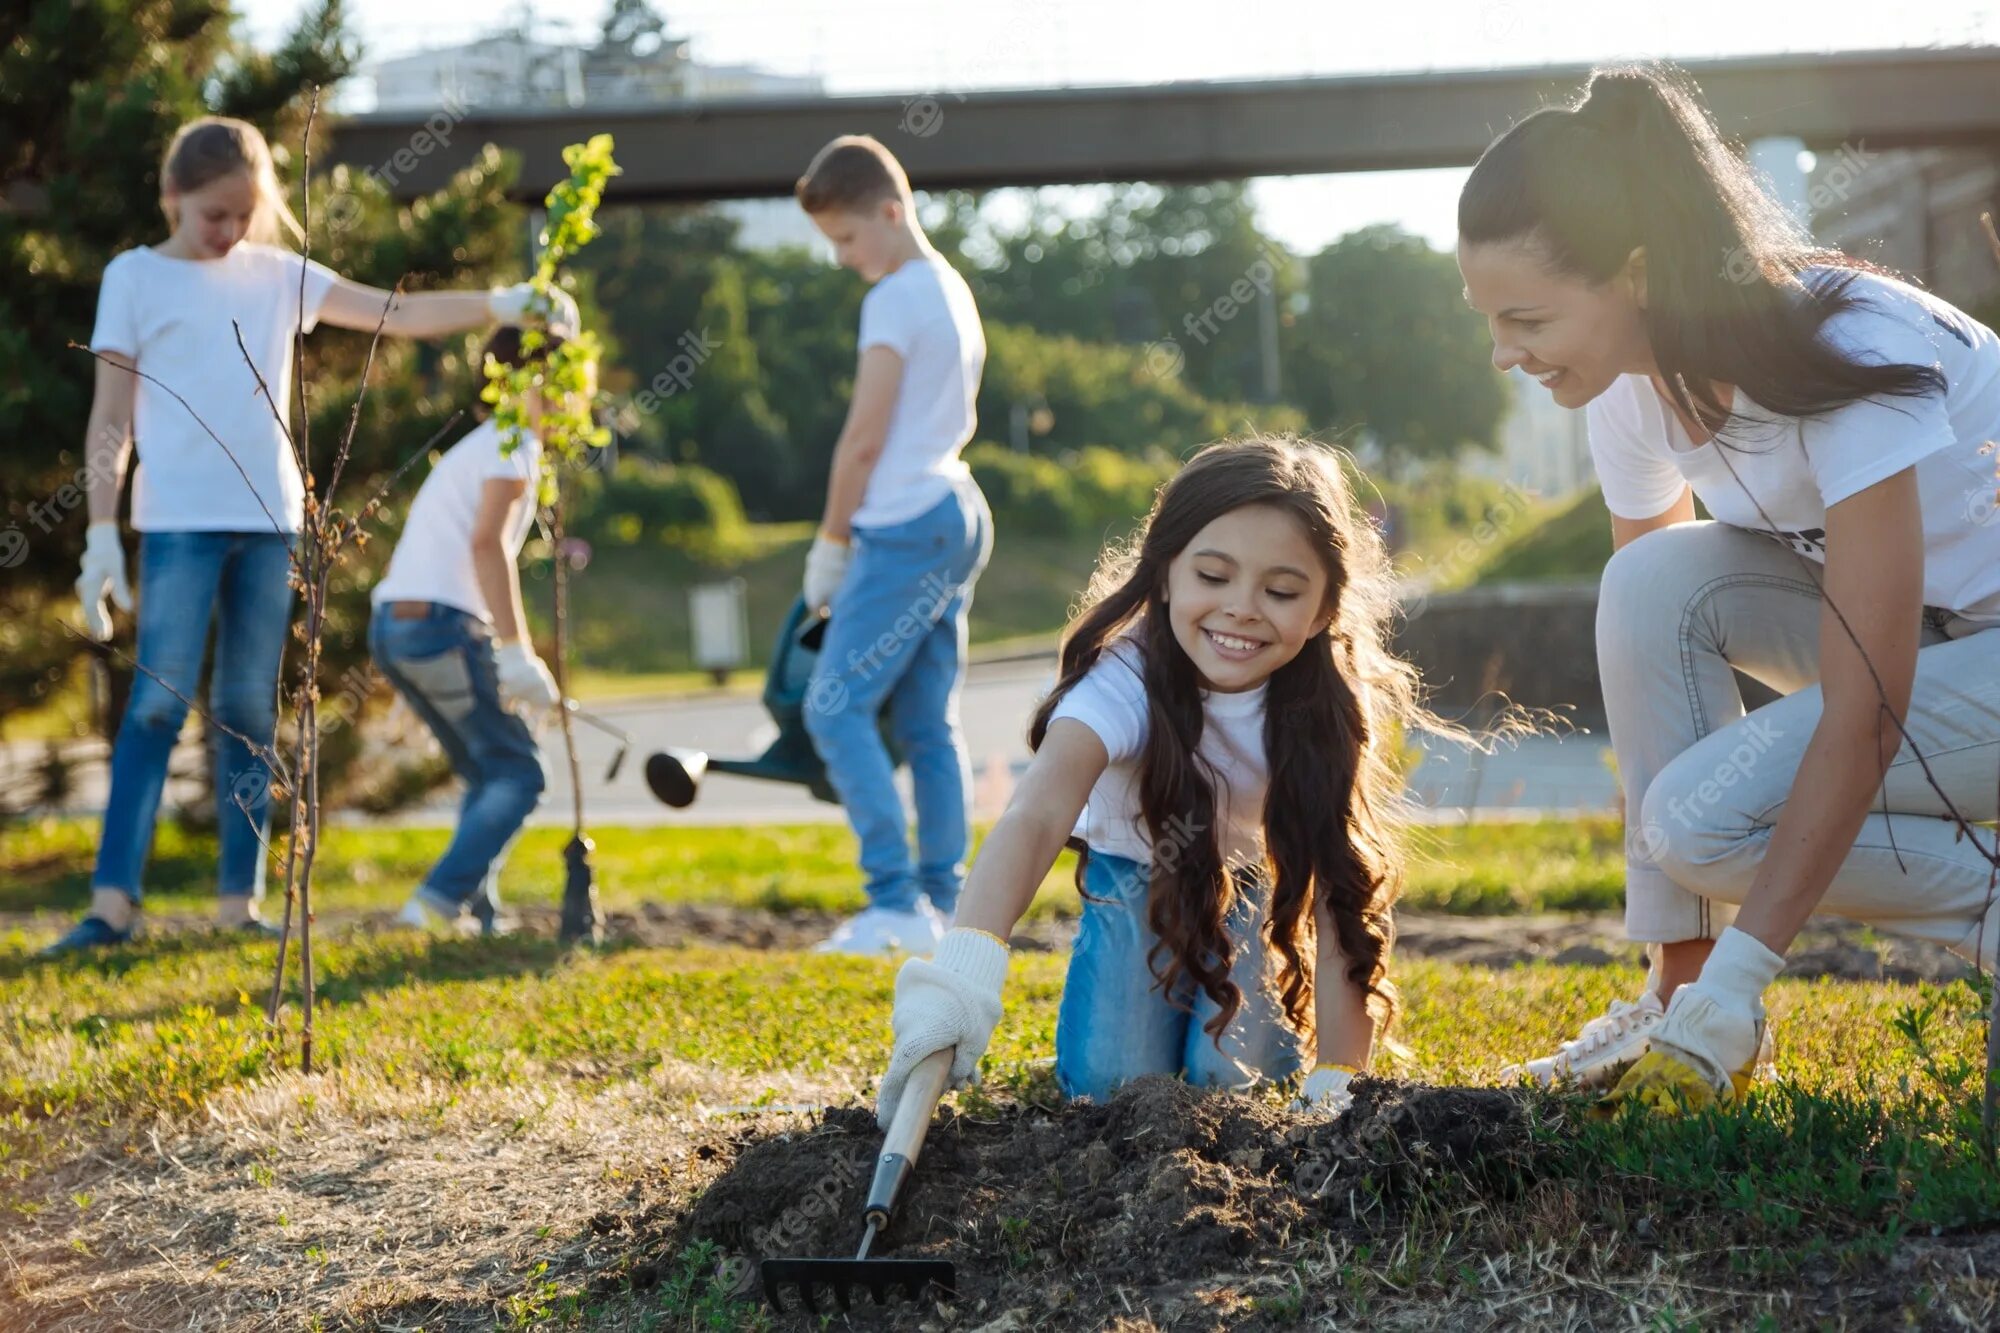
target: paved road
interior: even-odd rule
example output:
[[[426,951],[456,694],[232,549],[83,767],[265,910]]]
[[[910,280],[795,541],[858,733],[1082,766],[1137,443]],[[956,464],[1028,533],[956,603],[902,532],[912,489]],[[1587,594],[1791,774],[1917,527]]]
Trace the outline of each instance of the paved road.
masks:
[[[795,787],[720,774],[706,777],[695,805],[679,812],[655,802],[643,783],[644,755],[667,745],[702,749],[713,755],[755,756],[776,732],[755,696],[717,696],[708,698],[627,702],[592,711],[632,735],[632,748],[615,781],[602,780],[617,743],[585,725],[577,729],[590,822],[608,825],[738,824],[838,821],[842,812]],[[1542,810],[1606,809],[1615,801],[1616,789],[1599,735],[1532,739],[1484,756],[1448,744],[1432,747],[1412,778],[1411,795],[1436,818],[1496,817]],[[962,700],[962,720],[973,765],[975,816],[987,820],[1000,812],[1030,757],[1024,734],[1033,708],[1054,680],[1054,659],[989,664],[971,669]],[[567,822],[570,799],[566,767],[558,762],[538,822]],[[450,817],[449,799],[410,813],[411,822],[442,822]]]
[[[604,780],[617,742],[587,725],[577,726],[587,813],[591,824],[652,826],[839,821],[842,812],[794,787],[720,774],[709,775],[694,806],[680,812],[659,804],[646,789],[642,778],[645,755],[666,745],[703,749],[713,755],[754,757],[776,730],[754,694],[717,694],[696,697],[624,701],[591,710],[632,737],[632,746],[615,780]],[[1412,776],[1411,795],[1435,819],[1493,818],[1547,811],[1602,810],[1612,805],[1617,795],[1601,736],[1579,735],[1566,738],[1531,738],[1486,757],[1447,745],[1434,746]],[[961,714],[974,769],[976,816],[985,820],[999,814],[1029,758],[1024,731],[1035,704],[1054,679],[1054,658],[986,663],[972,668],[963,694]],[[552,769],[550,790],[534,822],[559,825],[569,821],[569,778],[552,726],[544,735]],[[103,745],[85,741],[74,748],[84,762],[73,810],[100,812],[104,796]],[[392,822],[417,825],[450,824],[455,816],[456,790],[450,789]],[[178,771],[198,771],[203,759],[192,729],[174,764]],[[40,745],[8,746],[13,764],[31,763]]]

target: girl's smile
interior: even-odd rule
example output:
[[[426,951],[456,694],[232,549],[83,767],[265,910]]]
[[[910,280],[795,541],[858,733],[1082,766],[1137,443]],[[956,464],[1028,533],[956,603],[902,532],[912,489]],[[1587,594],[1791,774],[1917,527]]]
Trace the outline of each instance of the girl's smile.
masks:
[[[1270,505],[1247,505],[1221,515],[1203,528],[1168,566],[1166,604],[1173,634],[1209,690],[1239,692],[1253,689],[1293,658],[1330,620],[1323,609],[1329,578],[1300,521],[1287,511]]]

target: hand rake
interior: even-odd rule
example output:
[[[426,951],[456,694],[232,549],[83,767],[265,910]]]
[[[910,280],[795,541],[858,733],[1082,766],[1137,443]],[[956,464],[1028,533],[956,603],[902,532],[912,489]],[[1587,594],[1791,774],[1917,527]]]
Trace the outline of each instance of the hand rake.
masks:
[[[851,1311],[850,1295],[858,1288],[867,1287],[877,1305],[886,1304],[890,1293],[900,1287],[909,1299],[920,1299],[934,1287],[947,1294],[955,1290],[955,1265],[948,1261],[869,1258],[869,1251],[876,1235],[888,1225],[896,1196],[913,1169],[949,1075],[955,1048],[947,1048],[922,1060],[909,1077],[879,1158],[864,1212],[866,1230],[854,1259],[764,1259],[759,1267],[764,1294],[774,1310],[786,1310],[780,1294],[787,1284],[795,1285],[803,1307],[816,1313],[818,1288],[830,1288],[841,1311]]]

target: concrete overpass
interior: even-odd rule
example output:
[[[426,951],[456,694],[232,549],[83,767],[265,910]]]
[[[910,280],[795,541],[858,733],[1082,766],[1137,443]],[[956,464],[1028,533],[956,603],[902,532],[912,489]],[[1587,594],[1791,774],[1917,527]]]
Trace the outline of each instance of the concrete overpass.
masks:
[[[837,132],[870,132],[895,149],[918,188],[985,187],[1129,180],[1174,181],[1469,165],[1497,132],[1539,105],[1569,97],[1588,73],[1585,65],[1264,81],[747,101],[554,111],[474,109],[465,115],[392,113],[351,117],[337,124],[327,160],[371,171],[403,199],[438,189],[488,141],[522,154],[520,199],[537,202],[563,173],[559,149],[594,132],[612,132],[622,170],[608,197],[630,203],[785,195],[812,153]],[[1789,134],[1820,150],[1862,141],[1870,148],[1958,144],[2000,145],[2000,48],[1957,48],[1735,58],[1687,63],[1726,133],[1742,140]]]

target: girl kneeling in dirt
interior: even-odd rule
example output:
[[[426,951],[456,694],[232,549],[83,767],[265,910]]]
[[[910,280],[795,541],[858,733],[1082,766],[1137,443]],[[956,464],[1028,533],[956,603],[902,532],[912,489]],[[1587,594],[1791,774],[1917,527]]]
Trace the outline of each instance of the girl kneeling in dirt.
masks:
[[[1608,1084],[1651,1105],[1732,1100],[1768,1042],[1763,996],[1806,918],[1819,908],[1951,949],[1990,969],[2000,940],[1991,834],[1964,824],[1995,819],[2000,753],[2000,541],[1992,440],[2000,437],[2000,338],[1952,306],[1848,256],[1811,247],[1725,144],[1691,90],[1663,70],[1600,71],[1579,105],[1534,113],[1490,146],[1460,196],[1460,260],[1470,304],[1489,318],[1497,365],[1536,375],[1562,407],[1587,408],[1590,445],[1619,548],[1602,575],[1597,632],[1598,666],[1627,808],[1627,930],[1654,954],[1648,988],[1524,1071],[1540,1079]],[[1733,669],[1786,696],[1746,716]],[[1695,496],[1717,521],[1695,522]]]
[[[1065,633],[1059,683],[1037,711],[1029,737],[1036,756],[973,867],[954,922],[930,959],[905,962],[896,982],[892,1058],[880,1086],[879,1115],[886,1128],[915,1064],[953,1047],[952,1085],[971,1078],[999,1020],[1010,933],[1081,818],[1082,918],[1058,1015],[1055,1072],[1066,1095],[1099,1098],[1142,1074],[1179,1074],[1198,1084],[1235,1088],[1294,1079],[1315,1036],[1316,1057],[1300,1098],[1337,1114],[1395,1000],[1385,975],[1401,864],[1391,824],[1397,779],[1387,759],[1399,724],[1418,718],[1414,672],[1384,646],[1392,607],[1389,565],[1378,532],[1356,511],[1336,457],[1304,443],[1260,439],[1205,448],[1163,489],[1134,548],[1106,553],[1082,614]]]

